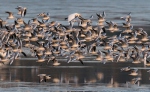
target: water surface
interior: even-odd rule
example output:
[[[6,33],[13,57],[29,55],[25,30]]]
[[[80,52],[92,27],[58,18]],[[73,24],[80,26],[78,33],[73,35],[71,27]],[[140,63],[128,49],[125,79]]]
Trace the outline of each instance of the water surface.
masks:
[[[132,16],[132,23],[134,23],[134,25],[149,25],[150,23],[150,17],[149,19],[150,11],[150,7],[149,5],[150,1],[148,0],[132,0],[128,1],[124,0],[113,0],[115,1],[109,0],[54,0],[43,0],[45,1],[37,0],[33,0],[29,1],[25,0],[20,1],[18,0],[5,0],[5,2],[2,0],[0,0],[2,2],[0,5],[1,10],[0,11],[0,17],[4,19],[5,19],[7,14],[6,15],[5,11],[12,11],[16,17],[20,17],[17,14],[18,11],[15,8],[18,6],[23,6],[28,8],[27,14],[25,18],[26,20],[26,21],[32,18],[37,17],[37,14],[44,12],[49,12],[51,17],[51,21],[57,21],[63,24],[69,25],[68,24],[68,22],[64,20],[69,14],[74,13],[76,12],[81,14],[83,17],[88,18],[92,15],[94,16],[93,21],[93,25],[96,25],[96,22],[97,18],[96,13],[101,13],[104,11],[105,11],[107,16],[106,17],[106,18],[109,22],[110,20],[119,23],[120,23],[124,22],[120,20],[120,17],[125,16],[130,12],[131,12]]]

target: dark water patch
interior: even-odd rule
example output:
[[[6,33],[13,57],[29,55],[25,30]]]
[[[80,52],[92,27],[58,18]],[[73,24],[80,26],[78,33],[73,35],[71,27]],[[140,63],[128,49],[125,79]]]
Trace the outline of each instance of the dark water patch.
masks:
[[[0,72],[2,74],[0,77],[1,82],[38,82],[39,79],[37,75],[40,74],[46,74],[51,75],[52,78],[46,82],[51,83],[73,83],[77,84],[84,83],[93,83],[91,84],[100,83],[109,83],[112,77],[114,81],[120,84],[121,83],[126,83],[126,81],[131,81],[134,77],[129,75],[130,72],[122,72],[119,70],[123,67],[129,66],[134,67],[140,67],[144,66],[141,64],[133,65],[135,64],[127,63],[109,63],[103,64],[99,62],[95,63],[87,62],[89,63],[84,63],[84,65],[78,62],[72,62],[68,63],[64,62],[59,62],[62,64],[59,66],[53,66],[52,63],[51,63],[47,65],[43,64],[41,67],[41,63],[37,63],[36,61],[32,61],[28,60],[29,61],[15,61],[12,66],[0,67],[2,68]],[[141,83],[144,84],[149,84],[149,73],[145,72],[147,71],[140,70],[139,71],[141,74],[142,79],[146,79],[145,80],[141,80]]]

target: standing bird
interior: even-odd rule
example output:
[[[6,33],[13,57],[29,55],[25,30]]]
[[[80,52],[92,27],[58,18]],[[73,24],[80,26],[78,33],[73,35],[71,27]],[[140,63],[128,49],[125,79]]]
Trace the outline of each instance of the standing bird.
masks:
[[[71,28],[73,25],[74,19],[78,17],[80,17],[82,16],[78,13],[74,13],[67,16],[69,17],[64,19],[67,20],[68,18],[68,23],[69,21]]]
[[[25,16],[27,12],[27,8],[25,7],[19,6],[18,5],[16,9],[18,10],[18,14],[22,16],[20,17],[24,17]]]

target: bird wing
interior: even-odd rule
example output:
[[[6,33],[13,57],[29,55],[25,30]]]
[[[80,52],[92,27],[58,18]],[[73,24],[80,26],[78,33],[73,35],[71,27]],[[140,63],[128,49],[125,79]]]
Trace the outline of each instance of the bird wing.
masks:
[[[24,7],[20,6],[17,6],[16,10],[17,9],[20,10]]]
[[[8,16],[13,15],[13,13],[8,11],[4,12],[9,14],[10,15]]]
[[[72,21],[75,17],[76,13],[72,13],[74,14],[70,14],[68,17],[68,22]]]
[[[13,63],[14,59],[11,59],[9,64],[11,65]]]
[[[26,57],[27,57],[26,53],[24,52],[20,52]]]
[[[81,59],[77,59],[82,63],[80,64],[84,65],[83,61]]]
[[[24,17],[26,15],[27,11],[27,9],[25,9],[24,12]]]
[[[104,19],[106,16],[106,14],[104,10],[102,16]]]
[[[99,17],[101,16],[97,13],[95,14]]]

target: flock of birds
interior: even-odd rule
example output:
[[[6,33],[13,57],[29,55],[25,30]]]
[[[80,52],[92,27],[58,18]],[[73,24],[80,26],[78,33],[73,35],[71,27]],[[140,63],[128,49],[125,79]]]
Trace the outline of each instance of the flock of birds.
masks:
[[[131,13],[130,13],[123,17],[119,17],[122,22],[123,20],[122,27],[119,28],[117,23],[110,21],[106,20],[106,16],[105,12],[100,13],[96,13],[97,17],[97,25],[92,26],[92,21],[93,15],[88,18],[83,18],[82,14],[76,13],[70,14],[65,20],[69,22],[69,25],[64,25],[56,21],[50,21],[50,14],[44,12],[39,14],[33,18],[28,21],[28,24],[23,20],[27,13],[27,7],[18,6],[17,8],[19,17],[15,17],[13,13],[9,11],[5,11],[9,16],[5,19],[0,19],[0,58],[0,64],[12,64],[14,60],[20,58],[22,53],[26,58],[27,56],[23,49],[23,48],[27,48],[30,50],[32,57],[38,58],[37,62],[46,62],[47,64],[52,61],[54,66],[61,65],[57,58],[60,57],[66,58],[67,63],[75,61],[80,61],[82,65],[84,63],[83,59],[89,56],[93,56],[95,60],[104,63],[104,64],[109,61],[114,62],[131,62],[135,64],[142,63],[146,66],[150,65],[148,58],[150,58],[150,41],[149,43],[150,38],[147,33],[143,28],[138,28],[134,29],[131,23]],[[45,81],[47,78],[50,79],[50,75],[39,74],[40,78],[40,82]],[[137,69],[130,75],[137,75]],[[8,23],[8,20],[13,20],[15,23]],[[127,71],[126,69],[131,70],[127,67],[122,69],[123,71]],[[107,34],[116,34],[111,36]]]

